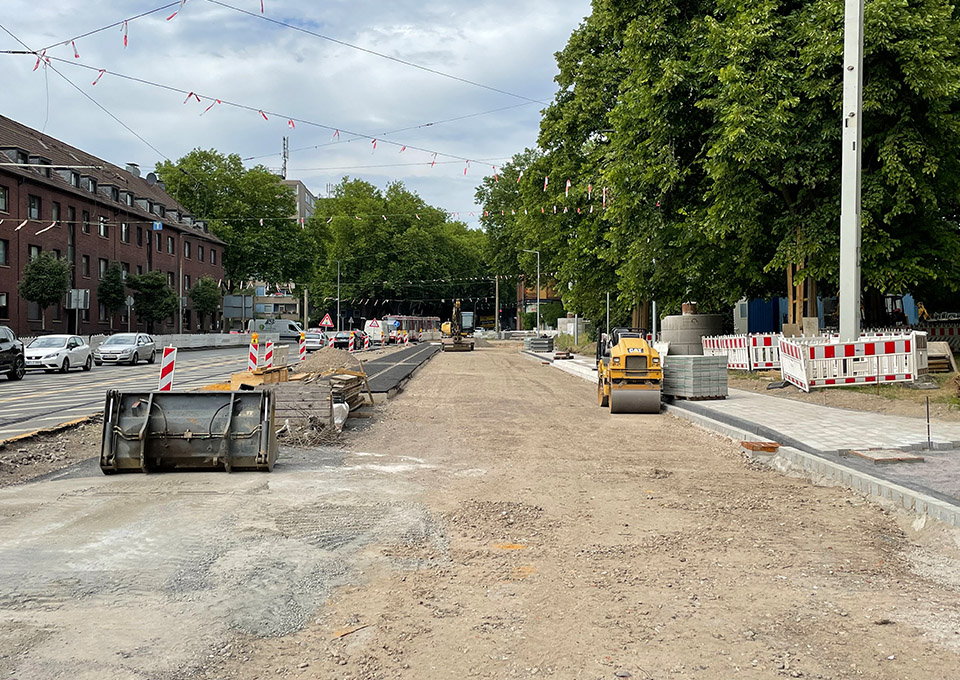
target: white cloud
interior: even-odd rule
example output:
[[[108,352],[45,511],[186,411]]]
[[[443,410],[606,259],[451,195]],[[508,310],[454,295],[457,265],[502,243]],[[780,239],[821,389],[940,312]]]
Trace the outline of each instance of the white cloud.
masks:
[[[245,156],[276,154],[259,162],[278,169],[281,137],[289,134],[291,149],[328,144],[332,131],[300,123],[291,131],[281,116],[265,121],[255,112],[220,106],[201,117],[209,101],[183,103],[184,95],[108,76],[92,87],[96,72],[77,68],[77,62],[294,117],[470,159],[505,158],[535,143],[542,105],[535,104],[381,137],[384,132],[522,103],[519,99],[426,72],[229,10],[206,0],[189,0],[181,14],[167,23],[168,10],[129,23],[129,46],[124,50],[119,27],[77,41],[79,60],[68,45],[51,48],[48,54],[70,61],[53,65],[168,157],[175,159],[197,146]],[[590,10],[589,0],[527,1],[489,0],[480,3],[349,0],[304,3],[293,0],[265,0],[266,16],[427,67],[535,99],[549,100],[554,92],[555,53]],[[52,72],[32,71],[35,58],[0,54],[6,98],[3,114],[39,130],[47,122],[45,132],[118,164],[133,160],[148,168],[161,158]],[[431,155],[379,142],[375,153],[368,140],[350,141],[344,132],[340,144],[292,153],[289,176],[303,180],[316,194],[347,173],[382,186],[398,178],[433,204],[467,213],[473,207],[474,189],[495,161],[473,162],[465,178],[462,163],[355,170],[306,170],[430,161]],[[3,0],[2,24],[35,49],[156,7],[163,2],[76,0],[41,3],[34,0]],[[259,0],[224,0],[231,4],[259,14]],[[0,49],[21,49],[8,36],[0,32]]]

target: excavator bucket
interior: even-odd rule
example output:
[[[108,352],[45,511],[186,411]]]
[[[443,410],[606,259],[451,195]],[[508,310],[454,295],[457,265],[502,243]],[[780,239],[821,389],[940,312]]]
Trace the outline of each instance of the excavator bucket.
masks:
[[[243,470],[272,471],[277,456],[277,441],[274,426],[274,396],[269,392],[122,392],[111,389],[106,396],[100,466],[104,473],[215,469],[229,472]]]

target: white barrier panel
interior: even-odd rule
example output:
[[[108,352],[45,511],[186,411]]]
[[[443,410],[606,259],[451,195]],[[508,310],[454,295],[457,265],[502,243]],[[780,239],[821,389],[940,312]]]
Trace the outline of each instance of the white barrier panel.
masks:
[[[750,367],[751,370],[755,370],[776,369],[780,368],[780,355],[779,346],[782,335],[778,334],[753,334],[749,335]]]
[[[783,338],[780,343],[781,372],[784,379],[807,393],[811,388],[863,384],[874,384],[912,381],[926,360],[926,338],[924,334],[913,333],[909,335],[887,336],[880,339],[866,339],[850,343],[841,343],[829,338]]]
[[[727,355],[727,368],[734,370],[750,370],[750,358],[748,340],[748,335],[729,335],[727,336],[705,337],[701,340],[704,356],[714,356]]]

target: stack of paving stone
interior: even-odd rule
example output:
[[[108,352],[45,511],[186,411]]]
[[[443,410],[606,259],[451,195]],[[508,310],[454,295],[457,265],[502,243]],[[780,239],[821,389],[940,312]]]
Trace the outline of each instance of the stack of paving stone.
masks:
[[[694,400],[723,399],[728,395],[727,374],[727,356],[670,355],[664,365],[662,391],[664,395],[678,398]]]
[[[364,404],[365,400],[362,393],[363,383],[363,378],[358,376],[335,374],[329,377],[332,398],[334,403],[345,403],[349,405],[351,412]]]
[[[554,339],[551,337],[546,337],[544,338],[528,338],[525,342],[525,348],[533,352],[548,353],[554,351]]]

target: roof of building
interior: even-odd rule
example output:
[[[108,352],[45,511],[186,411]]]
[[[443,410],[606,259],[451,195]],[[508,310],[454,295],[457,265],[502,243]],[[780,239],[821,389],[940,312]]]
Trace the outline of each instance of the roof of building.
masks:
[[[92,193],[70,184],[68,172],[76,172],[82,177],[94,178],[98,190],[95,196],[98,201],[115,206],[129,213],[143,216],[145,222],[160,221],[185,233],[223,244],[220,239],[208,231],[203,223],[198,223],[192,214],[165,191],[162,183],[151,183],[127,170],[6,117],[0,115],[0,152],[17,149],[27,153],[31,163],[42,165],[67,166],[64,170],[52,170],[47,177],[45,169],[20,166],[0,166],[0,170],[52,185],[58,190],[89,199]],[[136,203],[139,198],[164,207],[164,217],[151,212]],[[121,193],[119,201],[100,190],[106,187],[117,187]],[[123,202],[123,193],[131,193],[134,198],[133,206]],[[0,155],[0,161],[6,162],[8,157]],[[70,166],[82,166],[70,171]]]

